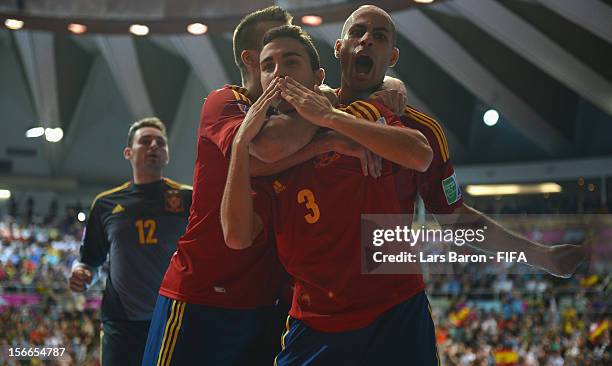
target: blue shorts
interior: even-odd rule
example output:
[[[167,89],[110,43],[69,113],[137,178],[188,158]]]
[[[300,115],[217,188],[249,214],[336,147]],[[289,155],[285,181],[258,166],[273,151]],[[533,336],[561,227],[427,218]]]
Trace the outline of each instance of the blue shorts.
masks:
[[[315,331],[299,320],[288,318],[287,329],[282,339],[282,349],[275,361],[275,365],[281,366],[294,365],[355,365],[374,366],[383,365],[387,366],[400,365],[439,366],[440,362],[436,346],[435,329],[431,315],[431,309],[426,294],[421,292],[394,307],[383,314],[367,327],[345,332],[329,333]]]
[[[233,365],[271,365],[275,354],[278,350],[278,340],[282,331],[282,327],[277,320],[282,317],[286,318],[286,308],[268,307],[251,310],[226,309],[186,303],[159,295],[156,304],[147,339],[142,365],[147,366],[158,365],[162,366],[179,365],[212,365],[216,366]]]

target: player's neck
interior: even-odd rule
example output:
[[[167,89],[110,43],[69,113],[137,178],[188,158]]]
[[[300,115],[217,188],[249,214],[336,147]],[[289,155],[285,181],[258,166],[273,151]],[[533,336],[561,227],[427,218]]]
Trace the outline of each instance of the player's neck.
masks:
[[[248,78],[250,77],[244,78],[244,76],[242,80],[243,88],[247,89],[248,97],[251,98],[254,102],[262,93],[261,82],[259,78]]]
[[[155,182],[160,181],[163,177],[162,172],[160,171],[150,172],[144,171],[133,171],[133,180],[134,184],[146,184]]]
[[[364,100],[368,99],[370,95],[374,92],[379,89],[379,87],[375,87],[371,89],[365,90],[357,90],[352,88],[346,83],[344,79],[341,82],[341,88],[339,94],[339,100],[342,105],[347,105],[357,100]]]

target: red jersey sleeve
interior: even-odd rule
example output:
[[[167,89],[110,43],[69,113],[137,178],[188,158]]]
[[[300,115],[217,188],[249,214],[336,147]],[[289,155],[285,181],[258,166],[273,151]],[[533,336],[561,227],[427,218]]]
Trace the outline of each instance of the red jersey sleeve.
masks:
[[[241,88],[229,86],[210,92],[204,103],[201,112],[201,125],[200,132],[202,136],[207,138],[215,144],[222,152],[227,157],[234,137],[251,104],[249,99]]]
[[[375,121],[378,123],[384,124],[392,126],[405,128],[406,126],[402,123],[401,118],[397,116],[389,109],[381,103],[369,100],[367,101],[357,101],[348,106],[349,111],[358,112],[357,115],[369,120]],[[395,163],[391,162],[392,170],[395,173],[405,168]]]
[[[430,166],[426,172],[417,174],[417,182],[419,194],[423,199],[426,209],[430,212],[436,214],[451,214],[455,209],[463,204],[462,194],[459,183],[450,160],[447,140],[443,130],[439,123],[432,118],[422,113],[411,107],[407,107],[402,120],[406,126],[416,128],[425,135],[433,151],[433,159]]]
[[[272,214],[274,195],[272,191],[272,184],[269,179],[265,177],[259,178],[251,178],[251,194],[253,198],[253,208],[255,212],[260,218],[263,224],[263,230],[256,240],[257,242],[266,241],[273,236],[272,225]]]
[[[347,112],[361,118],[379,123],[395,126],[405,127],[404,126],[399,118],[391,111],[381,103],[369,100],[368,101],[358,100],[343,108]]]

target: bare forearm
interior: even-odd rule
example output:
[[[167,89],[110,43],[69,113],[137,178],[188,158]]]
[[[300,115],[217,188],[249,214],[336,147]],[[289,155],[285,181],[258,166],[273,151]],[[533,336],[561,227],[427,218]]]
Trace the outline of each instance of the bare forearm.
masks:
[[[463,228],[482,229],[486,227],[484,241],[480,242],[472,242],[469,246],[475,249],[494,254],[501,252],[519,252],[523,253],[528,264],[537,268],[542,269],[553,275],[564,278],[569,278],[576,270],[581,262],[590,256],[589,245],[564,244],[544,245],[527,239],[505,228],[491,218],[464,204],[456,209],[453,215],[435,216],[442,225],[449,225],[455,228]]]
[[[332,150],[325,141],[319,140],[314,140],[293,154],[276,162],[270,163],[265,163],[251,155],[250,160],[250,175],[253,177],[274,175],[311,159],[318,155]]]
[[[523,252],[525,255],[529,264],[540,268],[544,268],[548,267],[547,251],[549,247],[545,245],[531,241],[516,233],[512,232],[484,214],[464,204],[454,212],[457,214],[457,221],[451,224],[456,227],[463,227],[475,229],[484,229],[484,242],[473,241],[468,244],[472,248],[492,254],[500,252]],[[443,223],[443,219],[438,219]]]
[[[352,139],[374,153],[388,160],[410,169],[421,171],[426,171],[433,157],[432,151],[425,137],[417,130],[361,121],[355,117],[344,112],[336,111],[330,115],[328,127]]]
[[[248,145],[243,145],[239,143],[234,143],[232,149],[232,155],[224,192],[221,204],[221,222],[224,236],[227,246],[234,249],[243,249],[251,245],[254,229],[254,216],[253,203],[250,186]]]
[[[316,132],[318,127],[305,120],[296,113],[292,113],[289,115],[280,115],[271,117],[252,142],[250,148],[250,153],[262,162],[273,163],[288,157],[298,151],[311,141]]]

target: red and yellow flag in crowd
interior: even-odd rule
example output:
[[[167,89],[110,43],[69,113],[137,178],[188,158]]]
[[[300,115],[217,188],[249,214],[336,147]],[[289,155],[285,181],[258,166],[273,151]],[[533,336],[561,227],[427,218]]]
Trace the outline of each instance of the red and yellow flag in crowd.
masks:
[[[470,315],[470,311],[469,307],[463,307],[463,308],[457,311],[453,312],[449,315],[449,319],[451,323],[452,324],[457,327],[461,326],[468,317]]]
[[[495,365],[504,366],[509,366],[518,365],[519,357],[518,353],[512,350],[504,349],[494,351]]]
[[[596,343],[605,333],[609,328],[609,324],[608,320],[604,320],[599,322],[591,324],[588,340],[592,343]]]

